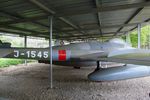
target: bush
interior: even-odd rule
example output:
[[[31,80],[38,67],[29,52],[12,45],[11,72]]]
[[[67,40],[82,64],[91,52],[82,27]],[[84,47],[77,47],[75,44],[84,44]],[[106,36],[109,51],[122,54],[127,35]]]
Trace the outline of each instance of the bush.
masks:
[[[13,59],[1,58],[0,61],[0,67],[7,67],[11,65],[15,65],[24,63],[24,60],[20,59]]]

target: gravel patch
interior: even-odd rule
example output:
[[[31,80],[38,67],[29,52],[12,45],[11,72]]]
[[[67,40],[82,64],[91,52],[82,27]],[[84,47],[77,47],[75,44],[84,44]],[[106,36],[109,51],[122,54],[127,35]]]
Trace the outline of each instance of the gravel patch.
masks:
[[[120,81],[102,82],[92,82],[87,79],[87,75],[94,70],[94,67],[77,69],[73,69],[72,67],[66,67],[58,66],[54,65],[54,75],[53,73],[54,81],[54,88],[52,89],[49,88],[49,65],[43,64],[31,63],[33,64],[28,64],[28,66],[20,65],[0,69],[0,100],[150,100],[150,77],[139,78],[135,79],[125,80]]]

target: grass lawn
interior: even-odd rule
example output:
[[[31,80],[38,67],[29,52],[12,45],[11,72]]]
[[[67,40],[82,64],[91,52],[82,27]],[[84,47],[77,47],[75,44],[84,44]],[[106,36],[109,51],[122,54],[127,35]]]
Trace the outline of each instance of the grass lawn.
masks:
[[[7,67],[11,65],[15,65],[24,63],[24,60],[22,59],[13,59],[1,58],[0,61],[0,68],[5,67]]]

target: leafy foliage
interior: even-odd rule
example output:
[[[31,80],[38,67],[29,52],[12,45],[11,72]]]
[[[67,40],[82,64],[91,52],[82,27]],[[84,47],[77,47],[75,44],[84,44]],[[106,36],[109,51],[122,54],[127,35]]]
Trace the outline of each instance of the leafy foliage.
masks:
[[[15,65],[24,63],[24,61],[20,59],[11,59],[1,58],[0,61],[0,67],[8,67],[10,65]]]
[[[149,45],[150,39],[150,26],[148,25],[141,28],[141,46],[144,47],[148,45]],[[137,47],[138,41],[138,39],[137,30],[135,30],[130,33],[131,42],[133,47]]]

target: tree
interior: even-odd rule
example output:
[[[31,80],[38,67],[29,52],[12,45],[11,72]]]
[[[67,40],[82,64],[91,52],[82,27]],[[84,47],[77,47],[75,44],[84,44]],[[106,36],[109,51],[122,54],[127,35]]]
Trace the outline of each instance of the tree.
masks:
[[[149,43],[149,39],[150,29],[149,31],[150,27],[149,29],[150,26],[148,25],[147,25],[141,28],[141,47],[145,47],[150,44],[147,43]],[[133,47],[137,47],[138,41],[138,39],[137,30],[135,30],[130,33],[131,41]]]

